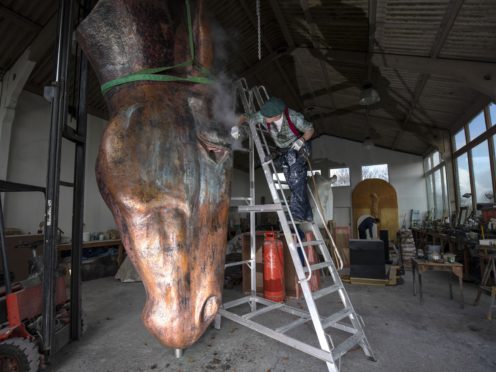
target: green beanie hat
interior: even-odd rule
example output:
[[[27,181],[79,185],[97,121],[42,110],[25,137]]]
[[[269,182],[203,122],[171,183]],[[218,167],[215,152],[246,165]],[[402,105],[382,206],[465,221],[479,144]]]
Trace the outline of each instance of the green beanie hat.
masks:
[[[275,97],[270,97],[262,106],[260,110],[260,113],[265,117],[273,117],[282,114],[286,106],[284,102],[284,101],[279,98]]]

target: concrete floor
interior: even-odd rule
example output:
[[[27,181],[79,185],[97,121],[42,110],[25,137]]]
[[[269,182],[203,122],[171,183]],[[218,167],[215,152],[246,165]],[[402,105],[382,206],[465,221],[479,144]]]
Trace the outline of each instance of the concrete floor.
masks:
[[[162,347],[143,327],[139,317],[144,301],[144,290],[141,283],[121,283],[110,277],[83,283],[83,302],[88,321],[88,329],[81,341],[70,344],[52,358],[49,371],[85,372],[90,371],[268,371],[326,371],[324,362],[288,347],[225,319],[220,331],[211,327],[195,345],[187,350],[181,359],[175,359],[173,351]],[[448,295],[448,284],[449,277],[448,273],[430,272],[424,274],[424,305],[420,305],[417,297],[412,296],[411,271],[405,274],[405,284],[394,287],[382,287],[347,285],[352,302],[366,324],[366,333],[378,360],[374,362],[369,361],[359,348],[348,353],[342,358],[342,371],[392,371],[396,372],[421,371],[496,371],[496,320],[490,321],[484,319],[490,297],[484,295],[478,307],[470,305],[475,297],[476,286],[465,283],[466,307],[460,309],[457,287],[454,285],[455,301],[450,301]],[[310,324],[298,328],[297,333],[304,338],[311,334]],[[336,305],[334,300],[322,299],[319,308],[329,309]],[[224,296],[227,300],[239,297],[241,292],[226,289]],[[269,323],[281,319],[273,316]]]

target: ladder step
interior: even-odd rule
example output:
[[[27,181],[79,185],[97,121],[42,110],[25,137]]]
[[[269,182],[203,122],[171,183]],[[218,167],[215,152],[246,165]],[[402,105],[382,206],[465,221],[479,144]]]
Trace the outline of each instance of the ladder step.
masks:
[[[297,224],[311,224],[311,222],[305,221],[296,221],[295,219],[294,223]],[[288,217],[288,222],[290,222],[289,218]]]
[[[250,197],[231,197],[231,201],[250,201],[253,199]]]
[[[243,260],[245,261],[241,261],[233,262],[225,264],[225,268],[226,268],[234,266],[238,266],[240,265],[252,263],[252,260]]]
[[[327,318],[322,322],[322,326],[324,329],[333,325],[348,316],[353,313],[352,309],[350,308],[345,308],[340,311],[332,315]]]
[[[311,318],[309,317],[307,318],[301,318],[294,321],[293,322],[281,327],[277,328],[276,331],[276,332],[285,333],[294,328],[307,322],[311,320]]]
[[[310,266],[310,270],[312,271],[313,271],[329,267],[331,263],[326,261],[316,264]],[[304,272],[308,272],[309,270],[307,267],[304,267]]]
[[[238,152],[244,152],[249,153],[250,151],[250,149],[241,147],[237,148],[234,148],[233,151]]]
[[[365,335],[361,332],[357,332],[352,336],[347,339],[332,350],[333,360],[337,360],[341,357],[347,352],[357,345],[363,340],[364,336]]]
[[[239,206],[238,209],[239,212],[275,212],[284,210],[284,209],[281,204],[264,204],[262,205],[253,205]]]
[[[245,319],[250,319],[252,318],[268,312],[279,308],[284,306],[284,304],[282,303],[277,303],[260,309],[253,312],[248,313],[242,316]]]
[[[334,285],[324,288],[312,293],[312,296],[314,300],[318,299],[322,297],[335,292],[343,288],[342,284],[334,284]]]
[[[302,247],[318,245],[324,244],[324,241],[320,240],[315,240],[317,241],[310,241],[302,242]],[[300,246],[299,243],[298,246]]]

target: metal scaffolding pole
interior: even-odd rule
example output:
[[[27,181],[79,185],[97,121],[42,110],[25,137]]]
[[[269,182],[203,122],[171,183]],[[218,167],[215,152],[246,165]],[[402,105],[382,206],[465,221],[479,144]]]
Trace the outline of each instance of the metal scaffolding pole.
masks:
[[[58,223],[61,151],[62,128],[64,128],[67,120],[67,81],[72,23],[72,16],[73,0],[59,0],[59,6],[57,36],[57,46],[55,79],[50,87],[45,88],[45,96],[51,100],[51,125],[50,129],[47,180],[47,195],[45,209],[44,265],[43,286],[42,346],[45,355],[49,355],[52,348],[54,333],[55,303],[55,275],[57,259],[56,250],[56,242]]]
[[[7,295],[11,293],[11,287],[10,274],[8,266],[7,254],[6,250],[4,230],[5,229],[3,212],[1,198],[0,199],[0,252],[2,260],[3,268],[4,280],[5,292]]]
[[[78,340],[81,336],[81,269],[82,239],[84,212],[84,191],[85,169],[86,136],[87,132],[87,105],[88,61],[80,49],[78,49],[79,57],[78,83],[79,91],[77,124],[75,134],[75,161],[74,180],[73,203],[72,236],[71,267],[71,321],[70,330],[71,340]],[[84,0],[82,19],[88,14],[91,6],[91,0]]]

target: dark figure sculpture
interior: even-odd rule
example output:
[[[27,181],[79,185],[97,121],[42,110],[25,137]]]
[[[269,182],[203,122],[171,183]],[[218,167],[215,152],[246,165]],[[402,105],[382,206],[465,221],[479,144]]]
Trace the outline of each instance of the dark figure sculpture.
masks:
[[[142,278],[147,294],[147,300],[142,316],[145,325],[164,345],[178,349],[187,347],[196,341],[214,318],[221,303],[232,158],[230,147],[226,143],[228,131],[212,119],[211,106],[213,88],[207,84],[196,84],[213,62],[213,44],[201,0],[197,1],[189,13],[189,5],[183,1],[149,0],[101,0],[78,28],[78,40],[105,89],[104,94],[111,117],[102,139],[96,167],[98,186],[121,232],[127,253]],[[140,76],[132,75],[147,69],[175,66],[165,71],[174,81],[151,81],[150,75]],[[115,81],[128,76],[126,81]]]

